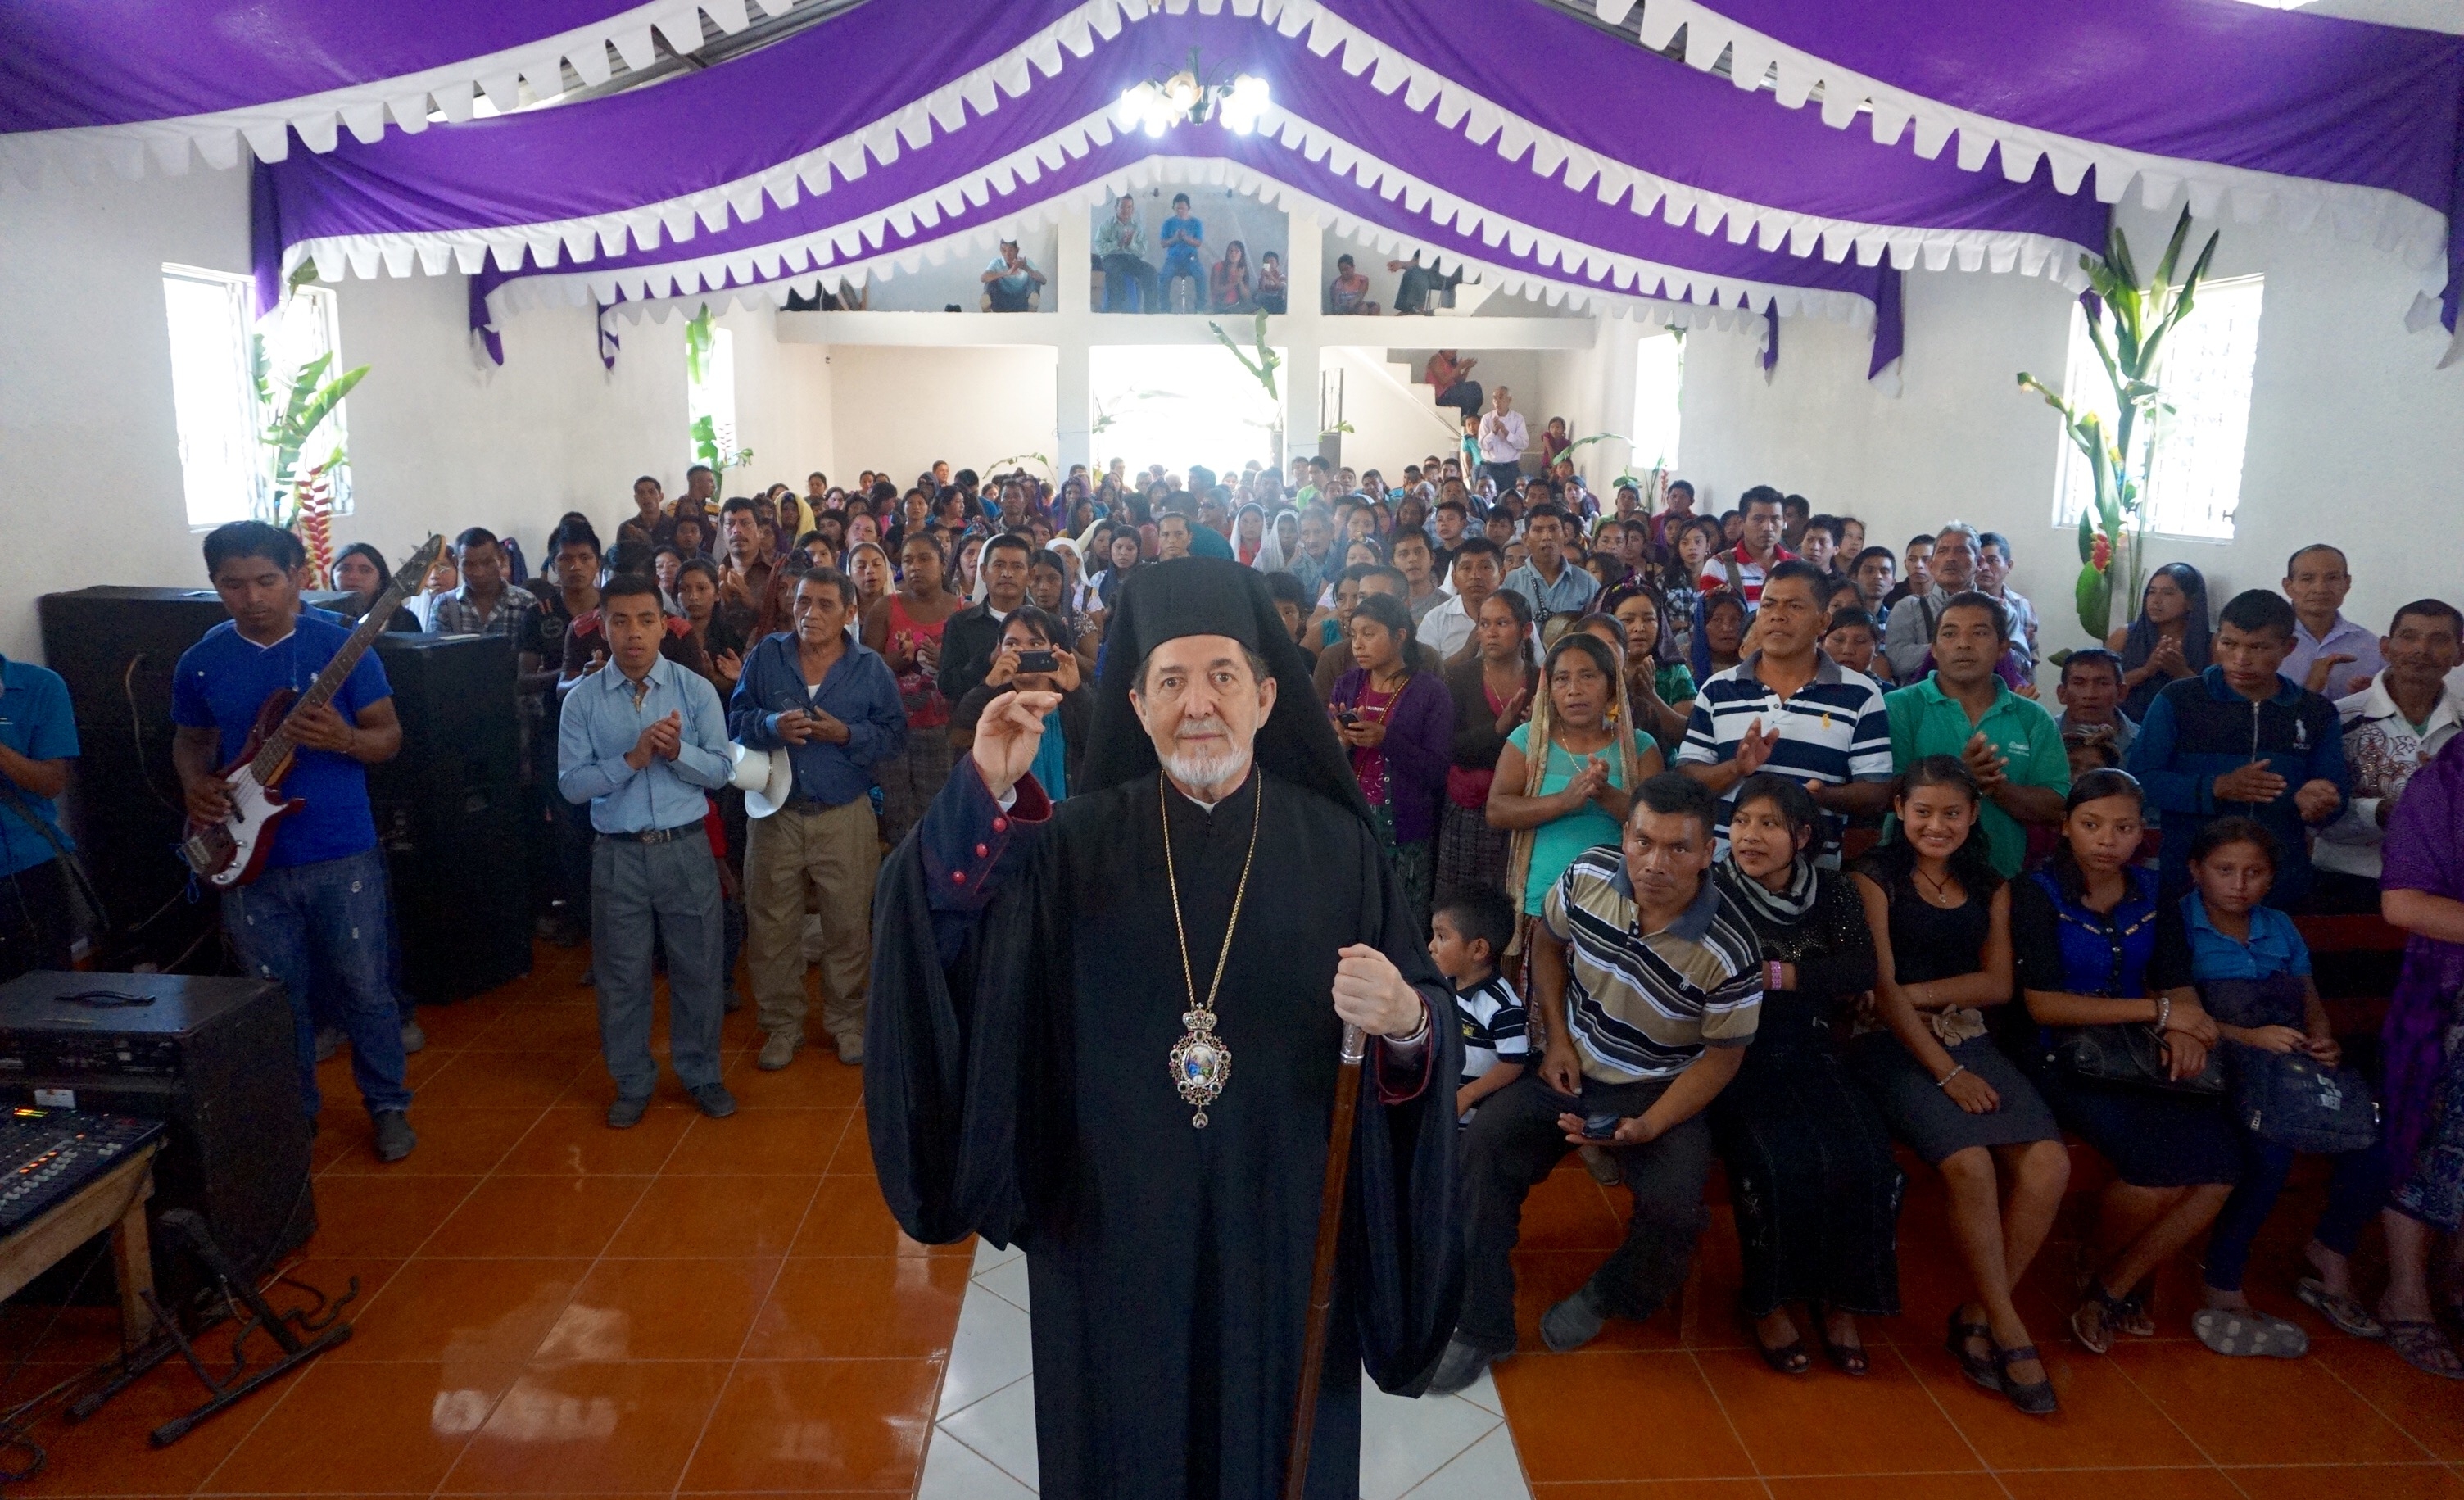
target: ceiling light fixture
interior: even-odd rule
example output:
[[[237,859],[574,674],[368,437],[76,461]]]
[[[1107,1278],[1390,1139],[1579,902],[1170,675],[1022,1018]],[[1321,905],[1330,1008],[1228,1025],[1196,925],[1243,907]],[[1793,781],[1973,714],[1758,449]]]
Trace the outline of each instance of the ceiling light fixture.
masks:
[[[1202,123],[1218,116],[1225,126],[1243,135],[1253,133],[1270,104],[1269,88],[1265,78],[1246,74],[1208,77],[1197,49],[1192,48],[1186,68],[1169,77],[1142,82],[1123,91],[1115,116],[1122,128],[1141,128],[1150,138],[1160,138],[1168,129],[1182,123]]]

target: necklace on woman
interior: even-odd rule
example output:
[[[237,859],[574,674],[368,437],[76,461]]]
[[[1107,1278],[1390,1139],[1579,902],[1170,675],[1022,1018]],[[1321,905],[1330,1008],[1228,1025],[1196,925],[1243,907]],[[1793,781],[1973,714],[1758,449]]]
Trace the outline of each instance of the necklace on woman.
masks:
[[[1913,872],[1933,888],[1933,894],[1926,896],[1930,903],[1947,907],[1957,903],[1952,902],[1949,889],[1951,882],[1949,878],[1937,878],[1919,866],[1912,866]]]
[[[1215,1033],[1214,1006],[1234,938],[1255,853],[1263,806],[1263,782],[1253,794],[1253,822],[1248,847],[1212,981],[1203,1001],[1197,994],[1178,893],[1170,831],[1167,778],[1158,774],[1159,810],[1163,819],[1163,845],[1180,960],[1192,1009],[1183,1013],[1185,1032],[1168,1053],[1169,1070],[1181,1097],[1194,1108],[1193,1128],[1203,1129],[1208,1123],[1207,1110],[1228,1083],[1232,1058],[1228,1048]]]

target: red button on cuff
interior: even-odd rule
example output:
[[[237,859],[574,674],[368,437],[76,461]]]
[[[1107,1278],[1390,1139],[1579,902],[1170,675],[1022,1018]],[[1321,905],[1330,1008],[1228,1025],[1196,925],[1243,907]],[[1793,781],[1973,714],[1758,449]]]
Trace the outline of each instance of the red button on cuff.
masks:
[[[997,817],[993,823],[993,827],[996,832],[1005,832],[1008,827],[1006,817]]]
[[[954,871],[951,876],[954,885],[963,885],[966,881],[965,872]]]
[[[979,843],[975,849],[976,857],[980,858],[989,857],[989,845]]]

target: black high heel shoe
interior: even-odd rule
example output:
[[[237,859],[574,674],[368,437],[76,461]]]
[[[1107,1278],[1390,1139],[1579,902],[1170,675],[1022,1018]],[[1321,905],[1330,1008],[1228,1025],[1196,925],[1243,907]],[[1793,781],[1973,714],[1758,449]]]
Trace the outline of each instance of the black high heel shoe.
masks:
[[[1812,1362],[1801,1336],[1782,1346],[1772,1347],[1763,1343],[1757,1326],[1758,1320],[1740,1304],[1736,1312],[1739,1325],[1767,1365],[1778,1374],[1802,1377],[1810,1372]]]
[[[1843,1374],[1854,1377],[1862,1377],[1870,1373],[1870,1357],[1862,1344],[1851,1345],[1837,1343],[1830,1337],[1827,1308],[1816,1304],[1809,1307],[1809,1313],[1815,1321],[1817,1339],[1828,1361]]]
[[[1969,1322],[1963,1319],[1964,1307],[1954,1307],[1949,1315],[1945,1345],[1958,1363],[1963,1374],[1980,1388],[1998,1393],[2003,1389],[2001,1377],[1991,1356],[1978,1357],[1967,1347],[1971,1339],[1984,1341],[1991,1350],[1992,1342],[1990,1327],[1983,1322]]]

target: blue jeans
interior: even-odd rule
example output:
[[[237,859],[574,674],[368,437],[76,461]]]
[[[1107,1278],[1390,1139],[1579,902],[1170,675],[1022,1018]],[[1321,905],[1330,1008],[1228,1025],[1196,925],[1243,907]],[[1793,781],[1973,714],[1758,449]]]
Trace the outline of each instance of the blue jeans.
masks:
[[[2205,1283],[2218,1291],[2239,1290],[2252,1246],[2277,1202],[2299,1154],[2246,1131],[2241,1132],[2245,1166],[2240,1180],[2214,1223],[2205,1261]],[[2354,1252],[2362,1229],[2387,1203],[2387,1190],[2383,1150],[2375,1146],[2332,1157],[2327,1202],[2312,1236],[2326,1248],[2347,1257]]]
[[[666,953],[670,989],[671,1060],[679,1080],[690,1090],[718,1082],[722,1003],[723,915],[716,859],[697,824],[682,837],[653,844],[604,836],[592,847],[592,954],[604,1057],[621,1096],[643,1099],[653,1092],[657,1069],[649,1049],[653,1013],[652,947],[654,937]]]
[[[313,1119],[322,1107],[316,1078],[315,1028],[310,997],[321,995],[336,1012],[331,1018],[348,1035],[354,1080],[370,1114],[407,1110],[411,1100],[400,1033],[402,1018],[388,973],[392,925],[385,867],[381,849],[373,848],[345,857],[268,871],[254,884],[234,890],[224,898],[226,931],[248,970],[282,984],[294,1015],[296,1051],[306,1113]]]

